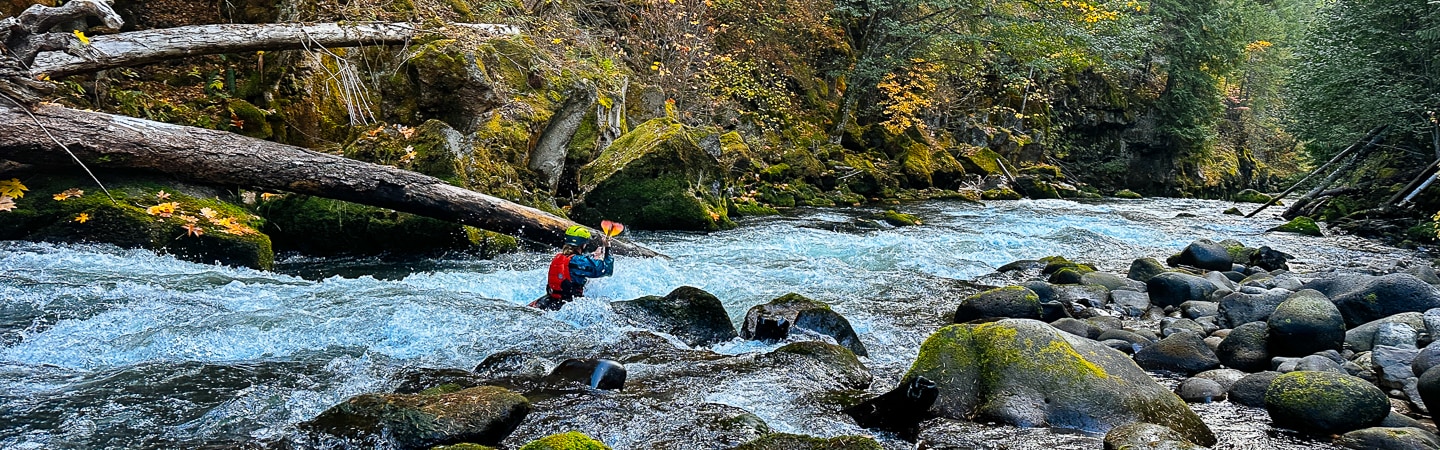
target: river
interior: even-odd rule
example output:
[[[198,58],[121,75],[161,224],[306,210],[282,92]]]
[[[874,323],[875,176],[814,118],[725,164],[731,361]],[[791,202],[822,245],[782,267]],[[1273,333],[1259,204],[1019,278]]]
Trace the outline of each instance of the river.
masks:
[[[744,219],[738,229],[715,233],[631,232],[627,238],[671,256],[667,259],[618,258],[614,277],[592,280],[585,298],[558,312],[542,313],[522,306],[540,295],[549,253],[526,252],[484,261],[463,257],[397,261],[374,258],[282,258],[273,272],[191,263],[150,252],[101,246],[0,241],[0,449],[231,447],[295,434],[295,425],[356,394],[393,390],[399,374],[417,368],[471,368],[493,353],[515,348],[556,361],[569,356],[602,355],[641,332],[611,312],[607,302],[667,293],[678,286],[697,286],[721,298],[734,322],[741,323],[747,308],[792,291],[829,303],[852,323],[871,355],[862,359],[875,377],[870,393],[888,391],[908,367],[922,341],[952,313],[961,296],[974,291],[958,279],[985,282],[996,267],[1015,260],[1060,255],[1122,274],[1135,257],[1165,258],[1196,238],[1235,238],[1250,246],[1268,245],[1297,256],[1291,267],[1303,272],[1338,270],[1386,271],[1418,255],[1349,236],[1319,238],[1263,232],[1280,222],[1219,214],[1232,203],[1200,200],[1149,199],[1092,201],[924,202],[895,206],[924,220],[923,226],[892,228],[866,219],[882,208],[799,209],[780,216]],[[633,388],[620,393],[561,393],[535,401],[538,408],[505,444],[516,446],[537,437],[578,428],[616,448],[722,448],[726,445],[687,429],[709,408],[752,413],[775,431],[816,435],[876,434],[855,426],[813,382],[732,367],[701,375],[685,371],[696,363],[649,358],[629,365]],[[1264,411],[1222,403],[1196,406],[1222,439],[1218,448],[1316,448],[1324,445],[1269,428]],[[1003,448],[1099,448],[1098,436],[998,426],[969,431]],[[740,358],[773,350],[780,345],[735,341],[692,351]],[[914,448],[894,435],[875,435],[888,448]]]

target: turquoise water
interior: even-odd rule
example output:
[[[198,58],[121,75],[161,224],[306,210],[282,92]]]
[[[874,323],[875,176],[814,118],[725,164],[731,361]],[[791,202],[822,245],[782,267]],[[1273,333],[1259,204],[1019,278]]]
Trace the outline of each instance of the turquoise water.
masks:
[[[867,220],[878,208],[799,210],[777,217],[747,219],[739,229],[716,233],[634,232],[628,238],[670,256],[666,259],[618,258],[614,277],[592,280],[585,298],[558,312],[544,313],[522,306],[540,295],[550,254],[523,252],[488,261],[453,257],[413,261],[289,258],[280,262],[279,273],[191,263],[148,252],[103,246],[0,242],[0,448],[169,448],[275,439],[294,432],[294,425],[353,395],[394,389],[396,374],[417,367],[469,369],[492,353],[514,348],[552,359],[602,353],[636,330],[609,311],[608,302],[666,293],[679,286],[697,286],[718,296],[738,324],[748,308],[792,291],[827,302],[849,319],[872,355],[863,359],[876,378],[872,391],[888,390],[914,357],[920,342],[948,316],[968,287],[956,281],[978,278],[1013,260],[1060,255],[1122,273],[1134,257],[1166,257],[1196,238],[1235,238],[1251,246],[1267,245],[1298,255],[1297,270],[1385,269],[1411,254],[1347,237],[1314,238],[1262,232],[1279,221],[1219,215],[1231,203],[1190,200],[1104,201],[1029,200],[978,205],[958,202],[907,203],[896,208],[922,217],[923,227],[893,228]],[[742,373],[694,380],[676,375],[680,368],[661,363],[630,368],[639,385],[696,384],[637,392],[605,401],[632,404],[627,421],[661,420],[665,408],[641,400],[664,395],[670,403],[727,405],[755,413],[776,430],[817,435],[868,434],[828,405],[795,400],[824,390],[777,374]],[[569,406],[594,420],[562,423],[594,434],[617,448],[649,448],[666,430],[618,432],[599,406]],[[514,439],[565,431],[559,417],[575,414],[541,406]],[[734,341],[699,350],[742,356],[768,351],[781,344]],[[1029,438],[1039,447],[1066,447],[1044,438]],[[902,448],[907,444],[881,434],[885,446]],[[1235,437],[1264,432],[1246,428]]]

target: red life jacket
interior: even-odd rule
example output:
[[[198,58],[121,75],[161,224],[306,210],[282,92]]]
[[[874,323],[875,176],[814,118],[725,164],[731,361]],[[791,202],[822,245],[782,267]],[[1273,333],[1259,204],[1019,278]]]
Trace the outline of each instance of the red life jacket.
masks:
[[[583,295],[583,285],[579,285],[573,282],[569,269],[570,261],[573,255],[562,253],[556,255],[551,264],[547,278],[547,295],[552,298],[557,299],[569,300]]]

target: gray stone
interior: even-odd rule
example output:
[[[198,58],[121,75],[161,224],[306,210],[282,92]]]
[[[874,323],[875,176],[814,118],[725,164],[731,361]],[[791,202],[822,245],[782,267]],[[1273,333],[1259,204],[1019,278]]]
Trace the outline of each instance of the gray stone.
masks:
[[[1440,364],[1440,344],[1436,341],[1428,345],[1419,352],[1412,363],[1412,371],[1417,374],[1422,374],[1430,369],[1430,368]]]
[[[1219,346],[1223,341],[1223,337],[1213,336],[1209,336],[1204,339],[1205,344],[1213,351],[1218,350]]]
[[[1372,367],[1377,377],[1377,383],[1382,387],[1393,389],[1402,389],[1406,379],[1417,376],[1411,366],[1419,351],[1418,349],[1387,346],[1376,346],[1371,353]]]
[[[1345,433],[1334,442],[1344,448],[1360,450],[1433,450],[1440,449],[1440,438],[1426,430],[1418,428],[1393,428],[1371,427]]]
[[[1143,422],[1136,422],[1112,428],[1103,438],[1103,450],[1122,450],[1126,449],[1137,450],[1145,449],[1154,450],[1202,450],[1203,448],[1190,442],[1182,435],[1167,427]],[[977,445],[973,448],[983,448]]]
[[[1381,276],[1359,275],[1340,275],[1307,283],[1306,287],[1318,290],[1331,298],[1344,316],[1348,325],[1354,326],[1406,312],[1423,312],[1440,306],[1440,290],[1410,274],[1395,273]]]
[[[1104,272],[1089,272],[1081,275],[1081,284],[1103,286],[1109,290],[1128,289],[1134,290],[1138,286],[1143,289],[1144,284],[1121,276]]]
[[[1402,391],[1415,409],[1415,410],[1429,415],[1429,411],[1418,391],[1418,377],[1412,377],[1405,380]]]
[[[1440,284],[1440,275],[1437,274],[1433,266],[1427,264],[1410,267],[1403,271],[1427,283],[1434,285]]]
[[[1051,325],[1060,330],[1082,337],[1090,339],[1095,339],[1099,337],[1102,332],[1100,328],[1089,322],[1084,321],[1072,318],[1064,318],[1052,322]]]
[[[1395,322],[1388,322],[1379,324],[1373,339],[1373,345],[1377,347],[1382,346],[1387,346],[1403,348],[1416,348],[1416,343],[1419,336],[1415,328],[1408,324]]]
[[[683,285],[663,297],[649,296],[629,301],[612,302],[612,308],[616,314],[646,328],[675,336],[693,347],[711,345],[732,340],[738,336],[728,314],[720,300],[713,295],[698,288]]]
[[[1238,288],[1238,284],[1226,276],[1221,272],[1212,272],[1214,271],[1205,273],[1203,278],[1209,281],[1220,289],[1224,289],[1234,291]]]
[[[962,323],[985,318],[1022,318],[1037,319],[1041,317],[1040,298],[1035,292],[1027,288],[1018,286],[1011,286],[989,290],[972,295],[963,300],[957,308],[953,318],[954,323]]]
[[[1145,313],[1151,307],[1149,296],[1147,293],[1124,290],[1118,290],[1109,292],[1114,305],[1114,309],[1119,313],[1126,316],[1137,317]]]
[[[1217,383],[1224,389],[1228,391],[1234,384],[1247,375],[1245,372],[1234,369],[1223,368],[1205,371],[1195,375],[1194,378],[1208,379]]]
[[[1185,380],[1176,388],[1175,393],[1183,400],[1189,403],[1209,403],[1215,401],[1223,400],[1226,395],[1226,390],[1218,383],[1212,380],[1200,378],[1190,378]]]
[[[1268,351],[1267,339],[1268,335],[1268,325],[1264,322],[1251,322],[1235,328],[1226,336],[1214,352],[1224,365],[1231,368],[1248,372],[1255,372],[1270,368],[1271,357]]]
[[[1433,308],[1424,312],[1422,319],[1424,323],[1424,328],[1432,339],[1433,340],[1440,340],[1435,338],[1440,336],[1440,308]]]
[[[1265,407],[1265,394],[1273,380],[1283,374],[1275,371],[1265,371],[1248,375],[1238,380],[1228,391],[1228,397],[1231,402],[1252,407]]]
[[[1184,331],[1194,332],[1203,336],[1207,335],[1203,326],[1190,319],[1181,319],[1168,317],[1161,320],[1161,336],[1168,336],[1177,332]]]
[[[787,319],[795,328],[803,328],[833,338],[836,343],[849,349],[856,355],[863,356],[869,355],[853,329],[845,318],[833,312],[827,304],[790,292],[765,304],[757,305],[749,309],[739,335],[745,339],[756,339],[756,332],[762,317]],[[1035,315],[1039,314],[1038,303],[1034,303]],[[1028,299],[1034,299],[1032,292]]]
[[[1226,296],[1219,301],[1219,309],[1220,325],[1234,327],[1247,323],[1259,321],[1264,323],[1277,307],[1287,299],[1294,292],[1277,288],[1268,290],[1261,294],[1233,293]]]
[[[1148,282],[1150,278],[1162,273],[1166,272],[1166,268],[1158,261],[1152,258],[1141,258],[1133,261],[1128,272],[1127,277],[1133,280],[1144,282]]]
[[[1301,360],[1301,358],[1286,357],[1274,357],[1271,361],[1271,369],[1283,373],[1287,373],[1295,371]]]
[[[1230,270],[1233,264],[1232,257],[1224,245],[1207,239],[1200,239],[1189,244],[1180,254],[1176,260],[1178,264],[1191,266],[1212,271],[1221,271]]]
[[[1211,294],[1219,288],[1206,279],[1192,275],[1174,272],[1166,272],[1153,277],[1146,281],[1152,304],[1159,306],[1177,306],[1187,301],[1208,299]]]
[[[1187,318],[1194,319],[1207,316],[1216,316],[1219,312],[1219,304],[1214,302],[1202,301],[1187,301],[1180,305],[1182,315]]]
[[[1329,358],[1318,355],[1309,355],[1299,359],[1292,370],[1281,370],[1281,372],[1300,371],[1318,371],[1348,374],[1343,368],[1342,365]]]
[[[1423,314],[1418,312],[1408,312],[1394,315],[1350,328],[1346,333],[1345,346],[1357,352],[1363,352],[1371,350],[1374,345],[1374,339],[1380,325],[1384,323],[1404,323],[1415,329],[1420,329],[1424,327]]]
[[[1097,285],[1084,285],[1073,284],[1069,285],[1052,285],[1055,292],[1055,300],[1068,304],[1077,304],[1089,308],[1103,307],[1110,296],[1110,291],[1103,286]]]
[[[1219,367],[1220,361],[1213,351],[1205,344],[1201,335],[1193,332],[1178,332],[1136,352],[1134,359],[1139,366],[1148,370],[1160,370],[1188,374],[1194,374]]]

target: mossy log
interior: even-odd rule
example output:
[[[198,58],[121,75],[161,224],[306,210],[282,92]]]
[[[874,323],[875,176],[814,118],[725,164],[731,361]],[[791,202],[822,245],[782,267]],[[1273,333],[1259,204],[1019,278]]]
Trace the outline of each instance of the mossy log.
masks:
[[[64,142],[78,159],[94,167],[139,170],[168,175],[194,182],[300,193],[396,210],[481,228],[555,246],[562,245],[564,230],[577,223],[535,209],[445,183],[440,179],[392,167],[374,164],[230,133],[42,104],[33,109],[33,118],[17,107],[0,105],[0,158],[38,167],[79,170],[71,156],[57,142]],[[617,255],[658,256],[654,251],[618,240],[613,244]]]

